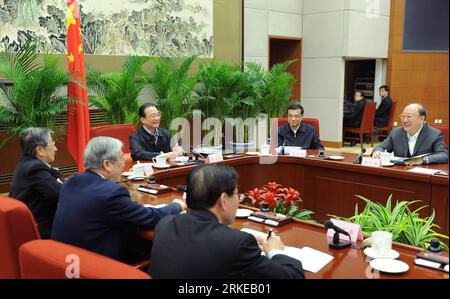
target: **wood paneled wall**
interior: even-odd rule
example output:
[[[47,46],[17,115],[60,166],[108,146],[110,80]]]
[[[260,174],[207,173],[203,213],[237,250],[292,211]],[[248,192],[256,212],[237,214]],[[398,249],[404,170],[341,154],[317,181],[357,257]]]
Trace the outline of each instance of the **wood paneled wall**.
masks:
[[[427,116],[429,124],[433,124],[435,119],[442,119],[444,124],[448,124],[449,94],[449,53],[406,52],[402,52],[404,14],[405,8],[405,0],[391,0],[390,38],[389,43],[388,68],[387,81],[391,89],[391,96],[393,100],[398,102],[395,121],[399,121],[402,110],[408,103],[415,102],[420,102],[427,108],[428,112]]]

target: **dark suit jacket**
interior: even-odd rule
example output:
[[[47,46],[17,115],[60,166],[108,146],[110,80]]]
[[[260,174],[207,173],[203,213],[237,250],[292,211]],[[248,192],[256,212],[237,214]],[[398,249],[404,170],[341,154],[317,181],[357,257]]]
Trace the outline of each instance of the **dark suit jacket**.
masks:
[[[129,141],[131,153],[131,156],[134,161],[139,160],[152,160],[152,158],[158,156],[161,151],[166,153],[171,151],[170,140],[171,142],[171,137],[170,133],[166,130],[158,128],[158,135],[157,142],[155,142],[155,137],[150,134],[142,127],[137,130],[129,137]]]
[[[273,278],[277,279],[286,278],[304,278],[304,275],[301,262],[285,255],[275,255],[271,260],[261,255],[261,251],[254,236],[219,223],[215,215],[208,211],[194,210],[189,213],[175,216],[169,216],[161,220],[157,225],[154,236],[149,273],[153,278],[162,279],[172,278],[183,279],[207,279],[242,278],[253,278],[264,279]]]
[[[180,213],[181,207],[177,204],[172,204],[160,209],[147,208],[131,200],[128,190],[124,187],[103,178],[94,172],[86,171],[86,172],[74,175],[67,180],[61,190],[57,209],[53,226],[52,239],[76,246],[116,259],[121,259],[121,246],[126,238],[129,229],[152,229],[161,218],[167,215]]]
[[[444,140],[444,134],[439,130],[424,124],[415,144],[414,152],[411,156],[409,152],[407,133],[403,128],[394,128],[386,139],[378,146],[372,152],[383,151],[394,152],[394,155],[398,157],[409,157],[429,153],[433,153],[432,155],[428,156],[429,164],[441,164],[448,163],[448,150]]]
[[[389,116],[392,105],[392,100],[389,96],[385,96],[382,100],[379,106],[376,110],[375,115],[375,127],[382,128],[382,127],[386,127],[389,119]]]
[[[31,211],[36,221],[42,238],[46,239],[50,238],[54,216],[57,207],[58,197],[64,179],[62,174],[56,168],[50,168],[43,162],[35,157],[24,155],[17,165],[11,185],[9,196],[17,199],[25,203]]]
[[[281,146],[284,142],[286,146],[298,146],[303,148],[301,149],[323,149],[323,148],[313,126],[307,124],[301,123],[299,128],[295,135],[289,124],[284,124],[278,128],[278,146]]]
[[[358,128],[360,127],[366,101],[367,100],[362,100],[357,102],[356,102],[353,109],[350,114],[345,115],[344,113],[344,127]]]

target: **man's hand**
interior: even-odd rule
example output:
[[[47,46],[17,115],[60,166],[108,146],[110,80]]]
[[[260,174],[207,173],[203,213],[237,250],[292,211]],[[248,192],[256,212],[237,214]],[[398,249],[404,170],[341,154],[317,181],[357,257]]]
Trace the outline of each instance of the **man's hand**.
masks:
[[[186,205],[185,201],[184,201],[180,199],[175,199],[171,202],[179,204],[182,208],[182,212],[183,211],[187,209],[187,205]]]
[[[377,151],[373,153],[372,156],[374,158],[380,158],[381,156],[381,151]]]
[[[267,257],[269,253],[269,252],[273,250],[284,250],[284,245],[282,241],[281,242],[281,238],[274,233],[273,232],[269,238],[264,240],[263,246],[263,250],[266,255]]]

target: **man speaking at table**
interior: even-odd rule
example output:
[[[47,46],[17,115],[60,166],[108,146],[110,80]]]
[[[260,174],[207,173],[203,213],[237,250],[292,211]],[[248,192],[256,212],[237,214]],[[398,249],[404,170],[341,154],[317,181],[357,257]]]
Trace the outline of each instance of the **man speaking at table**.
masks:
[[[444,134],[439,130],[431,127],[425,123],[426,117],[426,109],[420,104],[414,103],[405,107],[401,115],[401,120],[402,128],[394,128],[389,135],[379,146],[375,147],[372,153],[373,157],[379,158],[381,152],[385,151],[390,152],[394,152],[395,157],[413,157],[425,154],[430,154],[413,163],[417,165],[424,164],[444,164],[448,163],[448,150],[444,140]]]
[[[262,256],[254,235],[227,227],[234,222],[239,202],[237,187],[237,173],[231,166],[208,164],[194,168],[187,177],[187,204],[192,211],[188,214],[166,217],[160,221],[155,230],[149,273],[154,278],[202,279],[255,278],[263,279],[272,278],[278,279],[285,278],[304,278],[301,262],[283,254],[284,245],[279,237],[272,233],[270,237],[260,239],[266,256]]]
[[[55,240],[76,246],[116,259],[124,260],[121,249],[129,231],[140,229],[153,229],[159,220],[168,214],[178,214],[187,207],[181,199],[176,199],[168,206],[158,209],[145,207],[131,200],[128,190],[124,187],[118,184],[125,163],[122,151],[123,143],[115,138],[107,137],[96,137],[90,140],[85,150],[83,158],[86,171],[72,176],[64,183],[60,192],[59,201],[55,217],[51,238]]]

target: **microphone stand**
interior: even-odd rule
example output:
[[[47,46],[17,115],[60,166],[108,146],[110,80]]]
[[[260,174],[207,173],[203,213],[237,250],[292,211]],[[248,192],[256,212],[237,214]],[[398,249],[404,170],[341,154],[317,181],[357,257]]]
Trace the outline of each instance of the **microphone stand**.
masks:
[[[344,249],[352,246],[350,235],[349,237],[350,241],[351,242],[341,242],[339,236],[340,233],[336,231],[335,232],[333,236],[333,239],[331,243],[329,243],[329,247],[333,249],[338,249],[336,250]]]

